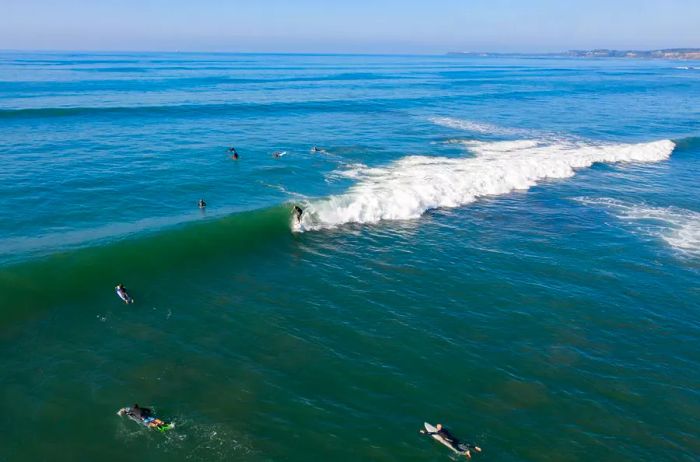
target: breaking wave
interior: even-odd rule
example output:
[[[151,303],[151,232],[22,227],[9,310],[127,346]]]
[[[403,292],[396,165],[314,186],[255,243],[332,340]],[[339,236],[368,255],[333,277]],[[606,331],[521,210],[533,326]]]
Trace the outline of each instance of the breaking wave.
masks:
[[[595,163],[655,162],[667,159],[676,145],[669,140],[635,144],[610,144],[576,141],[515,140],[494,142],[462,141],[463,145],[474,157],[460,158],[409,156],[383,167],[370,167],[356,164],[334,174],[356,179],[357,183],[345,193],[308,202],[299,229],[303,231],[331,228],[348,223],[374,223],[384,220],[397,220],[417,218],[429,209],[456,207],[475,201],[480,197],[505,194],[515,190],[525,190],[546,179],[568,178],[574,175],[577,169],[588,167]]]

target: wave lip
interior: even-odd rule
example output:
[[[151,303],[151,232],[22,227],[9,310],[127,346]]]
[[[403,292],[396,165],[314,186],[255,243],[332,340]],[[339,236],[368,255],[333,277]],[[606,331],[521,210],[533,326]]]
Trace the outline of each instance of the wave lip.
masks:
[[[408,156],[384,167],[369,168],[362,165],[354,165],[341,175],[359,180],[346,193],[308,202],[302,220],[300,230],[314,230],[332,228],[348,223],[374,223],[384,220],[397,220],[417,218],[429,209],[456,207],[470,203],[481,197],[505,194],[515,190],[527,190],[542,180],[572,177],[577,169],[588,167],[595,163],[644,162],[656,162],[669,158],[676,144],[669,140],[635,144],[598,144],[587,142],[547,142],[535,140],[517,140],[496,142],[468,141],[461,142],[475,157],[459,158]]]
[[[601,206],[611,211],[618,219],[635,224],[640,232],[660,238],[676,250],[696,257],[700,256],[700,213],[677,207],[657,207],[644,204],[631,203],[609,198],[592,198],[582,197],[575,200],[587,205]]]

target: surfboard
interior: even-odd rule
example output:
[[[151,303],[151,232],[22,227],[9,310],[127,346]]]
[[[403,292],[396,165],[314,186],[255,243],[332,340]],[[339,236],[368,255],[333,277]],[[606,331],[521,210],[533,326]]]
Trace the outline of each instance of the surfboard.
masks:
[[[442,437],[436,433],[438,429],[432,425],[424,421],[424,426],[428,434],[434,439],[447,447],[457,454],[462,455],[466,453],[456,448]]]
[[[130,413],[129,412],[129,408],[121,408],[117,413],[120,417],[125,415],[135,422],[136,422],[145,427],[163,432],[173,429],[175,427],[175,423],[171,422],[167,422],[163,421],[157,417],[151,416],[145,418],[141,418]]]
[[[134,300],[125,292],[121,292],[117,289],[115,288],[116,293],[119,297],[121,299],[126,303],[129,304],[134,303]]]

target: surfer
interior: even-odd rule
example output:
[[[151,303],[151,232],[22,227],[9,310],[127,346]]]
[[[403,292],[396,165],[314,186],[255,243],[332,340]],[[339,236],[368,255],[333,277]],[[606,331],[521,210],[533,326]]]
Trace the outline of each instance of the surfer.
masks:
[[[119,283],[115,288],[116,292],[118,295],[126,304],[133,303],[133,301],[131,297],[130,297],[123,284]]]
[[[137,404],[135,404],[125,412],[133,416],[143,420],[151,416],[152,414],[152,410],[148,408],[141,407]]]
[[[207,205],[204,199],[200,199],[198,203],[198,205],[200,209],[204,209],[206,206]]]
[[[315,153],[319,153],[326,152],[322,149],[317,147],[318,146],[313,146],[312,150],[311,151]]]
[[[301,223],[301,218],[303,213],[303,209],[300,207],[296,205],[294,205],[293,212],[296,219],[298,223]]]
[[[463,452],[466,457],[471,458],[470,450],[473,449],[478,452],[481,452],[481,448],[473,444],[469,443],[463,443],[458,440],[452,433],[441,425],[443,424],[437,424],[435,428],[438,431],[432,432],[421,429],[420,432],[424,434],[431,435],[438,435],[444,440],[452,446],[458,450]]]
[[[140,407],[137,403],[132,406],[133,407],[120,409],[117,414],[121,416],[126,415],[133,420],[149,428],[156,429],[162,432],[174,428],[174,423],[168,423],[154,416],[152,410],[148,408]]]
[[[233,160],[237,160],[239,159],[239,155],[236,150],[235,147],[231,147],[226,150],[230,153]]]
[[[286,151],[277,151],[273,152],[273,157],[276,158],[281,158],[285,153],[286,155]]]

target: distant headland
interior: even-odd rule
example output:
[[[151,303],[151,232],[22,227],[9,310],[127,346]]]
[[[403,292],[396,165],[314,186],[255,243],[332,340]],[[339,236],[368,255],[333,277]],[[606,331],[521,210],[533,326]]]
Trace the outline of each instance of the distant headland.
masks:
[[[570,50],[565,52],[553,53],[543,53],[539,54],[531,53],[516,54],[496,53],[474,52],[451,52],[447,54],[452,55],[479,56],[502,56],[506,55],[545,56],[579,57],[588,58],[626,58],[659,59],[694,60],[700,60],[700,48],[676,48],[672,49],[646,50],[620,50],[604,49],[582,50]]]

